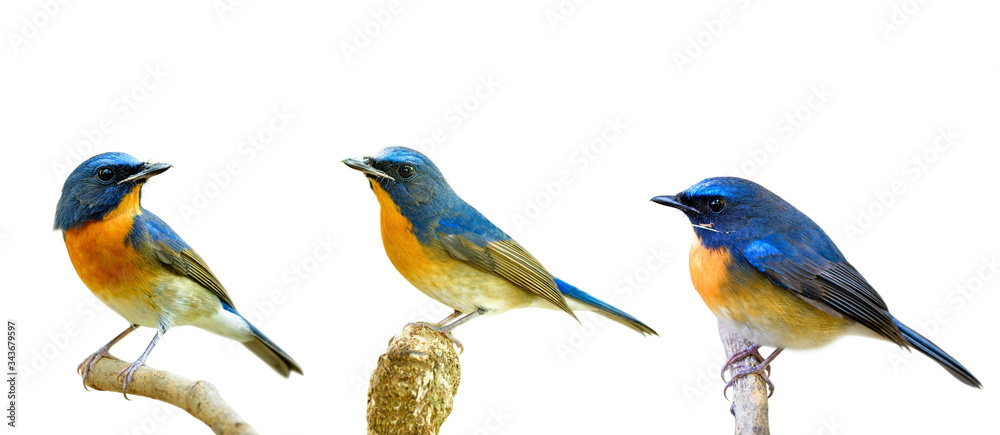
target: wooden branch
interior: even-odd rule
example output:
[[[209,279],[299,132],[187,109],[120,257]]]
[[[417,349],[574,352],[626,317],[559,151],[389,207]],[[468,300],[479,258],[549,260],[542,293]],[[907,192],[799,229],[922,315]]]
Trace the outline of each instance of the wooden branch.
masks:
[[[730,412],[734,415],[737,435],[751,434],[769,435],[768,410],[768,387],[766,381],[760,376],[752,375],[737,379],[733,384],[732,391],[734,396]],[[728,358],[740,351],[747,349],[753,344],[737,334],[720,322],[719,327],[719,332]],[[761,363],[756,357],[751,355],[736,361],[730,367],[730,377],[741,367],[751,367]]]
[[[453,343],[444,335],[425,326],[410,324],[405,327],[402,332],[390,341],[387,352],[380,356],[377,367],[372,374],[368,396],[367,418],[369,435],[415,434],[436,435],[453,408],[453,399],[460,381],[460,364]]]
[[[142,396],[168,403],[184,410],[207,425],[217,434],[235,435],[258,434],[255,430],[247,423],[226,403],[213,385],[205,381],[195,381],[165,371],[143,366],[136,371],[130,383],[128,394]],[[108,356],[99,360],[87,377],[86,386],[99,390],[122,394],[123,384],[117,375],[129,364],[116,358]]]

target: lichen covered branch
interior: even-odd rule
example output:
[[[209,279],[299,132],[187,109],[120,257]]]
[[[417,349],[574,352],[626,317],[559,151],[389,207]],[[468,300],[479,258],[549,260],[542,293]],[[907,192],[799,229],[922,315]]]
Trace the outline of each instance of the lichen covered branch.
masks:
[[[372,375],[368,395],[368,435],[414,434],[429,435],[436,434],[453,409],[453,398],[457,392],[460,379],[459,359],[452,342],[441,333],[422,325],[412,324],[405,327],[401,333],[390,341],[387,352],[380,357],[376,368]]]

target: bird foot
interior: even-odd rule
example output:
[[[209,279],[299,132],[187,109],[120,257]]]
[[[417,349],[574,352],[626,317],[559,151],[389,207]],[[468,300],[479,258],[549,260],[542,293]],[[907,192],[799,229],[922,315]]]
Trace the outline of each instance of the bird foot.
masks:
[[[458,349],[458,353],[461,354],[464,352],[464,348],[461,342],[452,335],[451,328],[438,324],[429,322],[414,322],[407,325],[410,326],[419,326],[426,327],[442,334],[452,342]]]
[[[117,378],[123,382],[123,394],[127,400],[131,400],[127,397],[127,392],[133,376],[136,371],[145,364],[145,355],[129,365],[119,373]]]
[[[89,374],[100,359],[104,357],[110,357],[110,348],[134,330],[138,325],[130,325],[130,327],[126,329],[121,333],[105,345],[100,348],[94,353],[87,357],[77,368],[77,372],[82,375],[83,383],[85,390],[89,390],[87,387],[87,381]]]
[[[766,359],[760,354],[759,350],[761,346],[759,345],[753,345],[750,347],[738,352],[731,356],[723,366],[721,370],[721,377],[724,382],[727,382],[725,375],[727,370],[736,362],[748,356],[753,356],[762,362]],[[769,363],[766,368],[768,376],[770,373]]]
[[[775,387],[768,377],[770,368],[768,361],[762,359],[763,363],[736,372],[726,385],[724,389],[724,397],[728,400],[727,392],[730,387],[733,387],[734,382],[738,379],[755,374],[761,376],[768,385],[768,398],[772,397]]]
[[[87,387],[87,380],[89,373],[93,370],[96,363],[101,359],[110,355],[108,346],[104,346],[89,356],[78,366],[77,371],[82,377],[84,389],[90,391]]]

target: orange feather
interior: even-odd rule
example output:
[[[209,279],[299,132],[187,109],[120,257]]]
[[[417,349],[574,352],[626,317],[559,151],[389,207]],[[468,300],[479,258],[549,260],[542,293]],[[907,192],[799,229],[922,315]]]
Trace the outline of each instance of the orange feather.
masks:
[[[149,270],[160,270],[154,267],[143,267],[149,262],[126,241],[135,217],[142,213],[139,204],[139,189],[135,188],[125,196],[117,207],[103,216],[101,220],[89,222],[79,227],[65,231],[64,240],[72,263],[82,281],[102,301],[121,299],[143,301],[151,310],[154,306],[151,299],[153,295],[147,284],[152,276]]]
[[[412,224],[401,212],[388,193],[376,181],[371,184],[380,205],[381,234],[385,251],[391,262],[403,277],[416,285],[420,281],[442,277],[447,275],[444,262],[436,259],[437,255],[433,254],[421,244],[414,234]]]

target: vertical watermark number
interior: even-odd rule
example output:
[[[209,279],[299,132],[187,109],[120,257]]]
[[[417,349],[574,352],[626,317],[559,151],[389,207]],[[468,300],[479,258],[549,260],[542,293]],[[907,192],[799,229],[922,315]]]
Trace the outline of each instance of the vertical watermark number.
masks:
[[[6,358],[8,390],[6,395],[8,403],[6,420],[8,420],[7,425],[11,427],[16,427],[17,391],[17,349],[16,345],[17,331],[16,321],[12,320],[8,320],[7,325],[7,354]]]

